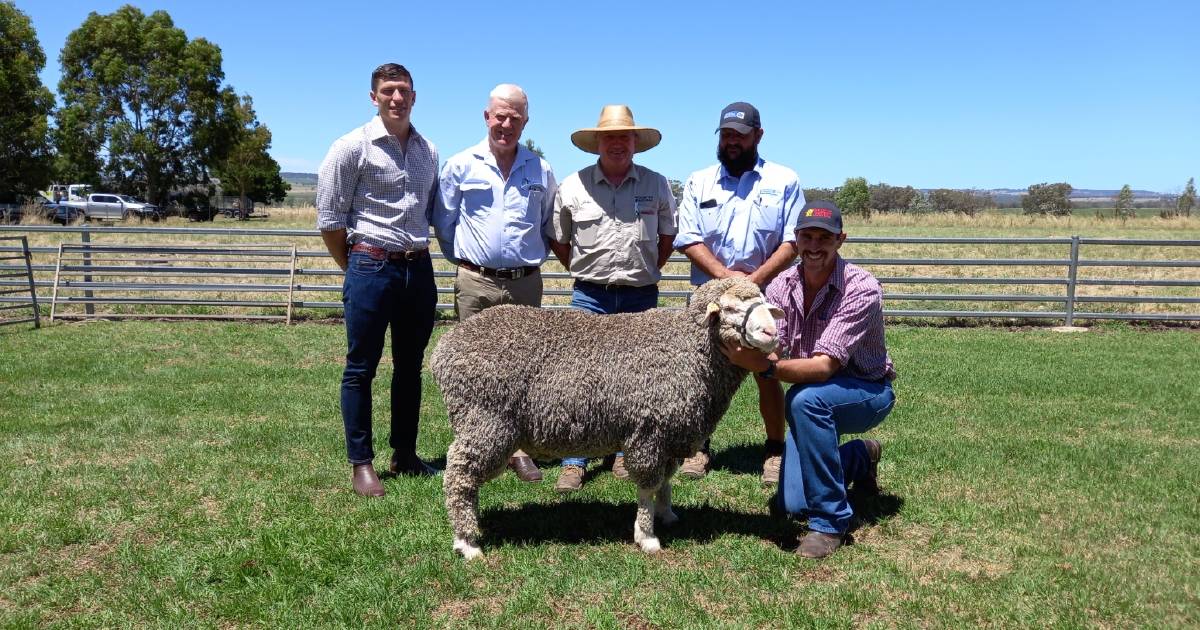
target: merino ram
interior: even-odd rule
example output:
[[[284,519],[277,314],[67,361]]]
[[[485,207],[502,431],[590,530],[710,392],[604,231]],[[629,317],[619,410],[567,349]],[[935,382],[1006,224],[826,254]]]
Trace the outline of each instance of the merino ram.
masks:
[[[622,449],[630,479],[636,484],[638,505],[633,538],[646,553],[661,549],[652,524],[657,515],[666,525],[678,520],[671,508],[671,478],[680,460],[692,454],[714,430],[747,372],[731,364],[718,348],[724,340],[769,352],[777,346],[775,318],[782,316],[778,308],[767,303],[757,285],[744,279],[712,280],[697,289],[689,306],[682,310],[655,309],[637,314],[596,315],[574,310],[554,310],[508,305],[486,309],[443,335],[431,357],[431,369],[444,397],[455,438],[449,448],[444,479],[445,502],[454,533],[454,549],[468,559],[479,557],[478,491],[483,483],[501,473],[510,454],[519,448],[535,458],[548,459],[570,455],[603,456]]]

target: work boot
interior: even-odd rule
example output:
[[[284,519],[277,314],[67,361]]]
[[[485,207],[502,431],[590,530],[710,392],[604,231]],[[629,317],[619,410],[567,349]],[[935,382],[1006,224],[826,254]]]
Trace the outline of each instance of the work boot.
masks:
[[[373,497],[379,497],[384,496],[385,491],[372,463],[356,464],[352,466],[352,486],[355,493],[362,496]]]
[[[628,479],[629,474],[625,466],[624,455],[615,455],[612,463],[611,470],[614,477],[618,479]]]
[[[555,485],[555,491],[562,493],[568,493],[580,490],[583,484],[583,480],[585,469],[577,465],[566,465],[561,467],[560,475]]]
[[[779,481],[782,457],[781,455],[768,455],[765,459],[763,464],[762,481],[762,486],[768,486],[777,485]]]
[[[389,468],[389,472],[393,475],[428,476],[437,476],[441,471],[428,465],[414,452],[402,453],[394,450]]]
[[[710,464],[710,457],[708,453],[704,451],[699,451],[692,456],[687,458],[680,467],[678,474],[684,478],[693,479],[701,479],[705,477],[709,470]]]
[[[880,489],[878,483],[878,464],[881,457],[882,449],[882,445],[879,441],[870,439],[864,439],[863,442],[868,455],[869,464],[867,472],[859,479],[855,481],[855,489],[859,494],[866,495],[874,495],[879,493]]]
[[[508,467],[512,469],[518,479],[524,482],[540,482],[543,478],[542,473],[530,457],[522,455],[510,457],[508,461]]]
[[[825,558],[834,553],[843,543],[844,534],[829,534],[810,530],[802,538],[796,552],[800,556],[805,558],[820,559]]]

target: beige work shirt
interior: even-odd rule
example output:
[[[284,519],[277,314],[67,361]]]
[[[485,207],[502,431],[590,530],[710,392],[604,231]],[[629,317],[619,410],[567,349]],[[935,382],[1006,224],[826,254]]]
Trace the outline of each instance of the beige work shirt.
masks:
[[[596,163],[566,177],[555,195],[553,217],[548,228],[548,236],[561,243],[570,245],[570,272],[575,279],[602,284],[645,286],[657,283],[662,277],[657,264],[659,236],[673,236],[677,233],[675,201],[666,178],[650,169],[634,164],[621,184],[613,189]]]

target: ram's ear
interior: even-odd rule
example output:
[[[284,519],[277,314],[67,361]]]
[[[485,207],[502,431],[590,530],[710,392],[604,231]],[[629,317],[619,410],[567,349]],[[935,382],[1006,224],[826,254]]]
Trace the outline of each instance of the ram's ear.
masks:
[[[706,321],[710,324],[714,322],[716,317],[719,316],[721,308],[716,302],[711,302],[707,305],[706,314]]]

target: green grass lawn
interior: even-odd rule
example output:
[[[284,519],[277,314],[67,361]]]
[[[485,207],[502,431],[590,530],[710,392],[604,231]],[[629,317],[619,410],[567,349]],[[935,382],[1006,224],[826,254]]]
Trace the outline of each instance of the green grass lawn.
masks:
[[[214,323],[97,322],[0,331],[0,627],[573,627],[636,628],[917,626],[1196,627],[1200,622],[1200,367],[1200,337],[1195,329],[1156,330],[1109,324],[1078,334],[1025,330],[892,327],[887,334],[900,375],[896,411],[874,434],[886,444],[880,472],[885,494],[857,506],[863,517],[852,544],[822,563],[793,555],[798,524],[771,516],[757,477],[762,436],[752,384],[744,387],[713,439],[717,468],[706,480],[676,483],[677,526],[659,529],[666,551],[647,557],[632,542],[634,488],[604,471],[569,499],[553,493],[554,466],[541,485],[525,485],[507,475],[484,486],[481,498],[485,561],[468,565],[453,554],[439,479],[387,479],[387,497],[368,501],[350,493],[337,399],[345,332],[340,326]],[[451,438],[440,397],[428,378],[419,452],[439,465]],[[379,465],[386,465],[386,386],[376,389]]]

